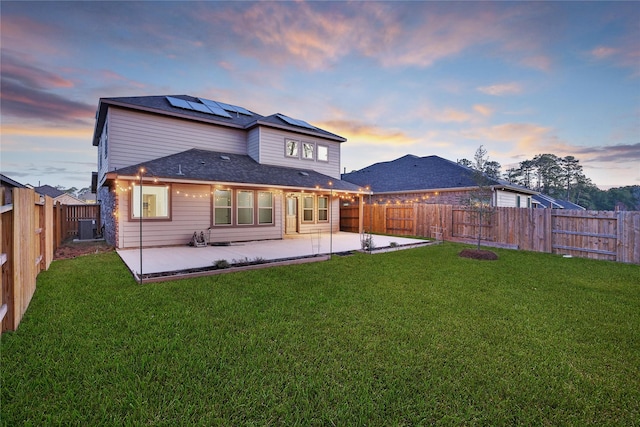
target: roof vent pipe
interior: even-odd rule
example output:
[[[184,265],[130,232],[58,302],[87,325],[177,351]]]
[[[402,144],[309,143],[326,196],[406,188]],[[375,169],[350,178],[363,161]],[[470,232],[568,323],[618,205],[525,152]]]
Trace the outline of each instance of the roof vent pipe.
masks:
[[[179,175],[183,176],[184,174],[181,169],[181,164],[179,164],[179,170],[177,174],[178,175]]]

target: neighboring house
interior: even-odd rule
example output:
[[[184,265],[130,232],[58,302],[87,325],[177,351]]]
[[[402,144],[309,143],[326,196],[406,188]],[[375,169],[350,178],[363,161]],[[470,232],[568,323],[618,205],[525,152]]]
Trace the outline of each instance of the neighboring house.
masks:
[[[4,188],[4,196],[3,200],[0,200],[1,204],[12,204],[12,192],[13,188],[27,188],[27,186],[16,181],[6,176],[7,175],[0,174],[0,187]]]
[[[533,196],[532,201],[534,208],[539,208],[565,209],[570,210],[587,210],[581,206],[568,201],[553,198],[553,197],[541,193]]]
[[[212,243],[284,238],[291,235],[339,230],[339,196],[362,194],[357,185],[340,180],[340,151],[344,138],[283,114],[264,116],[237,106],[184,95],[100,98],[92,144],[98,147],[98,172],[92,176],[92,186],[100,205],[106,240],[118,248],[139,247],[141,237],[143,246],[186,245],[194,232],[204,231]],[[140,219],[144,230],[140,236]]]
[[[43,186],[35,187],[34,190],[39,194],[48,196],[52,198],[54,203],[58,203],[68,205],[80,205],[85,204],[85,202],[74,196],[72,194],[66,193],[56,188],[49,185],[45,185]]]
[[[381,204],[390,203],[408,203],[413,202],[451,204],[465,204],[471,198],[478,185],[474,180],[474,170],[437,156],[420,157],[412,155],[406,155],[392,161],[376,163],[363,169],[342,175],[343,180],[371,189],[372,202]],[[489,179],[488,184],[491,188],[493,206],[506,207],[531,207],[532,197],[536,192],[501,180]]]

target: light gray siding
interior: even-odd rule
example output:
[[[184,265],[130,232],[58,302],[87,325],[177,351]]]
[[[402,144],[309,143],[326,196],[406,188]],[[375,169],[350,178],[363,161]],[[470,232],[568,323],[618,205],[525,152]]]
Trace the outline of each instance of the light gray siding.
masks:
[[[143,220],[142,242],[144,247],[155,246],[186,245],[190,240],[194,232],[204,231],[206,235],[211,224],[212,214],[211,186],[207,185],[185,184],[172,184],[171,189],[171,221],[153,220]],[[279,239],[283,237],[282,193],[274,191],[274,226],[247,227],[216,227],[211,231],[211,242],[245,241],[267,239]],[[119,220],[119,248],[140,247],[140,221],[128,219],[131,200],[131,192],[121,192],[118,216]]]
[[[248,134],[247,141],[247,154],[254,160],[260,164],[260,136],[261,132],[260,131],[261,127],[257,127],[250,130]]]
[[[246,154],[246,131],[184,120],[169,117],[130,111],[111,107],[109,111],[108,121],[109,125],[109,151],[108,155],[109,163],[109,171],[120,168],[174,154],[194,148],[207,150],[227,152],[237,154]]]
[[[320,138],[306,136],[290,132],[270,128],[262,127],[260,131],[260,163],[288,167],[314,170],[318,172],[332,177],[335,179],[340,179],[340,143]],[[297,141],[312,143],[316,145],[315,155],[317,155],[317,144],[328,146],[328,162],[298,158],[294,158],[285,156],[285,139],[293,139]]]
[[[526,208],[531,202],[527,200],[532,196],[526,194],[522,194],[498,190],[496,191],[497,203],[498,207],[521,207]],[[520,205],[518,206],[518,195],[520,198]]]

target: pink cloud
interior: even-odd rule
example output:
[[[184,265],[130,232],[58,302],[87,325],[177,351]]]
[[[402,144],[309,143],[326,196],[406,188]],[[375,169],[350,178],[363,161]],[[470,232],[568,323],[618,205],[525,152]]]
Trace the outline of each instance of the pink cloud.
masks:
[[[477,90],[488,95],[499,96],[512,95],[522,93],[523,90],[521,84],[514,82],[508,83],[503,83],[486,86],[478,87]]]

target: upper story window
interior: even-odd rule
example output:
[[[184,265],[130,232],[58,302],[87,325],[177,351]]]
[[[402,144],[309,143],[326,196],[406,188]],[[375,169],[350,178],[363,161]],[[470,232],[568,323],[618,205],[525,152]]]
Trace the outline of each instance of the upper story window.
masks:
[[[295,140],[287,139],[285,141],[285,155],[288,157],[299,157],[299,142]]]
[[[328,146],[321,145],[317,145],[317,160],[319,161],[328,162]]]
[[[131,202],[131,219],[137,219],[141,218],[148,219],[170,219],[170,189],[168,186],[148,185],[142,185],[142,193],[140,185],[134,185],[133,188]]]
[[[303,159],[312,160],[314,159],[314,149],[315,147],[313,143],[309,143],[306,142],[302,143],[302,157]]]

